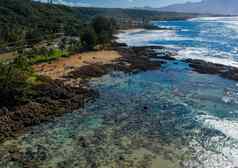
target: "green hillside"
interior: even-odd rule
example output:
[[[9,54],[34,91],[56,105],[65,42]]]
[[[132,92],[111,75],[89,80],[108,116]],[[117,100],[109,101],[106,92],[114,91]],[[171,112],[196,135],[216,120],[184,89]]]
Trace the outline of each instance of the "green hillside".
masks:
[[[113,17],[117,19],[119,18],[135,20],[138,19],[152,20],[153,19],[181,19],[190,17],[195,16],[190,14],[185,14],[169,13],[165,12],[161,13],[156,11],[152,11],[131,9],[114,9],[92,8],[68,7],[61,5],[53,5],[45,4],[37,2],[33,2],[30,0],[0,0],[0,49],[9,46],[16,46],[26,44],[24,43],[32,44],[36,43],[45,39],[54,38],[59,33],[63,33],[67,35],[74,35],[80,32],[84,24],[86,24],[94,17],[98,15]]]

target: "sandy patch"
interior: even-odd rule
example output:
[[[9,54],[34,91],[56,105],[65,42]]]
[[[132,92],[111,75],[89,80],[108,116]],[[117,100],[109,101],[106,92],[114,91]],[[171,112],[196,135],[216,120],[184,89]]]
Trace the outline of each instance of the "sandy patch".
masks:
[[[53,79],[60,79],[67,74],[75,69],[86,65],[95,64],[107,64],[112,62],[121,57],[121,56],[118,52],[114,51],[110,50],[112,51],[99,51],[76,54],[67,58],[61,58],[50,63],[46,63],[38,64],[33,66],[34,70],[40,75],[48,76],[49,77]]]

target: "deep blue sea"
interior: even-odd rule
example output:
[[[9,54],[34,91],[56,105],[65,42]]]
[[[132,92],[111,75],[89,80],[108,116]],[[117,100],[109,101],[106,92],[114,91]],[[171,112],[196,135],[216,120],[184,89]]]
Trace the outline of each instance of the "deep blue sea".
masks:
[[[163,45],[177,52],[176,60],[163,65],[160,70],[142,72],[135,74],[126,74],[116,71],[97,79],[91,81],[90,85],[99,92],[99,97],[94,101],[88,102],[84,108],[72,113],[68,113],[52,122],[42,124],[34,127],[25,134],[0,145],[0,158],[6,158],[11,155],[10,148],[20,151],[23,158],[30,163],[41,168],[151,168],[234,168],[238,166],[238,85],[236,81],[224,79],[216,75],[200,74],[194,71],[180,59],[188,58],[199,59],[232,66],[237,66],[238,44],[238,18],[200,18],[186,21],[166,21],[160,22],[154,21],[153,23],[167,30],[134,30],[123,32],[118,35],[120,42],[126,42],[129,46]],[[0,167],[19,168],[23,167],[23,163],[18,161],[0,159]]]

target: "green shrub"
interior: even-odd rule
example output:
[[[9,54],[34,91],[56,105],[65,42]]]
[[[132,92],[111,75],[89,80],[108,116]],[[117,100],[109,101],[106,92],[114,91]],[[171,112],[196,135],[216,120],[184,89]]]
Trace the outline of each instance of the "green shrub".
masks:
[[[28,51],[25,51],[24,54],[29,60],[29,63],[34,64],[38,63],[47,62],[57,59],[61,57],[65,57],[69,55],[68,54],[66,51],[63,51],[59,49],[52,49],[48,50],[47,48],[43,47],[41,48],[34,48]]]
[[[20,102],[23,102],[27,100],[27,96],[31,91],[31,87],[29,83],[27,81],[28,79],[33,73],[31,66],[29,63],[28,59],[24,56],[21,55],[17,57],[12,61],[10,62],[1,62],[0,65],[0,107],[7,106],[5,107],[10,107]]]
[[[80,40],[72,39],[68,41],[67,50],[70,54],[73,54],[80,51],[82,48],[82,44]]]

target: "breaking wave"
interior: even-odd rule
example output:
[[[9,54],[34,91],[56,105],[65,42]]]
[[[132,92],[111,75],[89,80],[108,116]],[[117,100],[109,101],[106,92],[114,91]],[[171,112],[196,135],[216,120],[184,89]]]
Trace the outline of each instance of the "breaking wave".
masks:
[[[168,47],[176,50],[178,54],[176,58],[181,59],[198,59],[213,63],[225,65],[227,66],[238,67],[238,17],[204,17],[202,18],[197,18],[184,21],[160,21],[158,22],[154,21],[153,24],[166,29],[162,30],[147,30],[141,29],[125,31],[122,32],[117,35],[118,39],[118,42],[125,43],[130,46],[138,46],[159,45]]]

